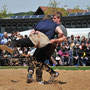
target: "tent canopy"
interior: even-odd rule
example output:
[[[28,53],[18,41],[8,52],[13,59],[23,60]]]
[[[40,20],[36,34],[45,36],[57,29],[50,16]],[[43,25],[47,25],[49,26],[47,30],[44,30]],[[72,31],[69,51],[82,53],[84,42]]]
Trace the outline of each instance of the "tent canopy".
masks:
[[[88,34],[90,33],[90,28],[67,28],[67,33],[69,37],[72,35],[77,36],[81,36],[79,37],[84,36],[87,38],[90,37]],[[29,35],[32,30],[27,30],[19,33],[24,36],[24,35],[28,35],[29,37]]]

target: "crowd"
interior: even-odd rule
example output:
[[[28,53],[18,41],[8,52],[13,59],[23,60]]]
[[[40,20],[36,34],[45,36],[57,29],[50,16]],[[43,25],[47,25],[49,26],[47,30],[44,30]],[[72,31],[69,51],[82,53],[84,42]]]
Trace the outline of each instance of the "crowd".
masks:
[[[84,36],[80,37],[81,36],[76,36],[76,37],[73,35],[69,36],[71,37],[67,37],[67,42],[63,42],[62,44],[58,44],[56,49],[55,50],[55,51],[51,57],[50,59],[52,60],[45,60],[45,64],[46,63],[52,66],[89,66],[90,64],[90,39],[89,39]],[[6,51],[0,50],[0,66],[10,65],[14,66],[18,65],[21,66],[19,65],[23,66],[21,65],[27,66],[35,50],[35,48],[27,47],[17,47],[13,48],[14,50],[14,51],[13,55],[12,55]],[[19,34],[21,33],[17,32],[12,32],[11,36],[10,34],[9,36],[6,31],[5,33],[4,31],[3,35],[0,35],[0,45],[5,44],[11,48],[13,47],[10,46],[10,42],[16,40],[24,38],[28,38],[28,36],[27,35],[23,36]]]
[[[80,39],[80,36],[78,36],[74,37],[74,35],[70,35],[72,36],[67,38],[67,42],[64,43],[64,41],[61,46],[61,44],[59,45],[58,46],[55,51],[56,52],[52,55],[51,59],[54,63],[56,65],[67,65],[74,66],[72,65],[77,66],[86,66],[90,65],[90,40],[86,38],[84,37],[86,36],[82,36]]]

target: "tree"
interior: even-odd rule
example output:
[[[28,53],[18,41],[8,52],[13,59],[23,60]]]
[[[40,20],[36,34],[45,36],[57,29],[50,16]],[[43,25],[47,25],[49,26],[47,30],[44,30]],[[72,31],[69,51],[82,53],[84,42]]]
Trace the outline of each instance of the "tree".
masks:
[[[61,3],[59,2],[54,1],[56,0],[50,0],[50,1],[49,5],[48,10],[45,14],[50,14],[48,13],[53,14],[55,13],[53,12],[56,12],[59,4]]]
[[[75,8],[74,6],[74,9],[79,10],[80,10],[79,6],[78,4]]]
[[[87,4],[87,10],[90,11],[90,8]]]
[[[2,10],[0,10],[0,18],[5,18],[10,16],[12,14],[9,12],[7,12],[7,7],[8,6],[4,5]]]
[[[61,2],[57,2],[54,0],[50,0],[50,2],[49,6],[52,7],[57,8],[57,7],[60,3]]]
[[[64,17],[65,16],[69,14],[67,10],[64,9],[66,8],[60,8],[57,6],[61,3],[59,2],[54,1],[56,0],[50,0],[50,1],[49,5],[48,10],[45,11],[46,16],[47,15],[51,14],[52,15],[56,12],[58,11],[62,13]]]
[[[35,12],[31,11],[27,12],[26,12],[14,13],[14,16],[23,16],[34,15]]]

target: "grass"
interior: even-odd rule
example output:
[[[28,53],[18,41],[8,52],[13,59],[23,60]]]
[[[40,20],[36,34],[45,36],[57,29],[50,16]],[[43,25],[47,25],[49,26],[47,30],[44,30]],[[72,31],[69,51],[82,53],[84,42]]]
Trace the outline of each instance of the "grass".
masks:
[[[53,66],[55,67],[51,66],[51,68],[55,69],[64,70],[90,70],[90,66],[82,67],[84,66]],[[29,67],[19,66],[0,66],[0,69],[27,69]]]
[[[79,67],[75,66],[77,67],[73,66],[72,67],[70,66],[62,66],[60,67],[52,67],[53,69],[66,70],[90,70],[90,66],[82,67],[84,66],[77,66]]]

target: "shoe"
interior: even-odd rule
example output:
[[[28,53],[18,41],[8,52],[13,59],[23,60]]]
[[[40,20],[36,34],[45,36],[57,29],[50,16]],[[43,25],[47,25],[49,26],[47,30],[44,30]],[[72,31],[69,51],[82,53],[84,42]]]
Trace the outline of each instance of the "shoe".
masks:
[[[29,73],[27,75],[27,83],[31,83],[33,81],[32,74],[32,70],[29,70]]]
[[[27,83],[31,83],[33,81],[32,76],[32,74],[28,74],[27,77]]]
[[[57,73],[56,71],[55,74],[56,72],[55,77],[58,77],[59,75],[58,71]]]
[[[42,81],[40,81],[39,84],[44,84],[44,82]]]
[[[57,77],[60,75],[58,74],[60,73],[56,72],[55,73],[51,75],[51,77],[49,81],[51,82],[52,81]]]

